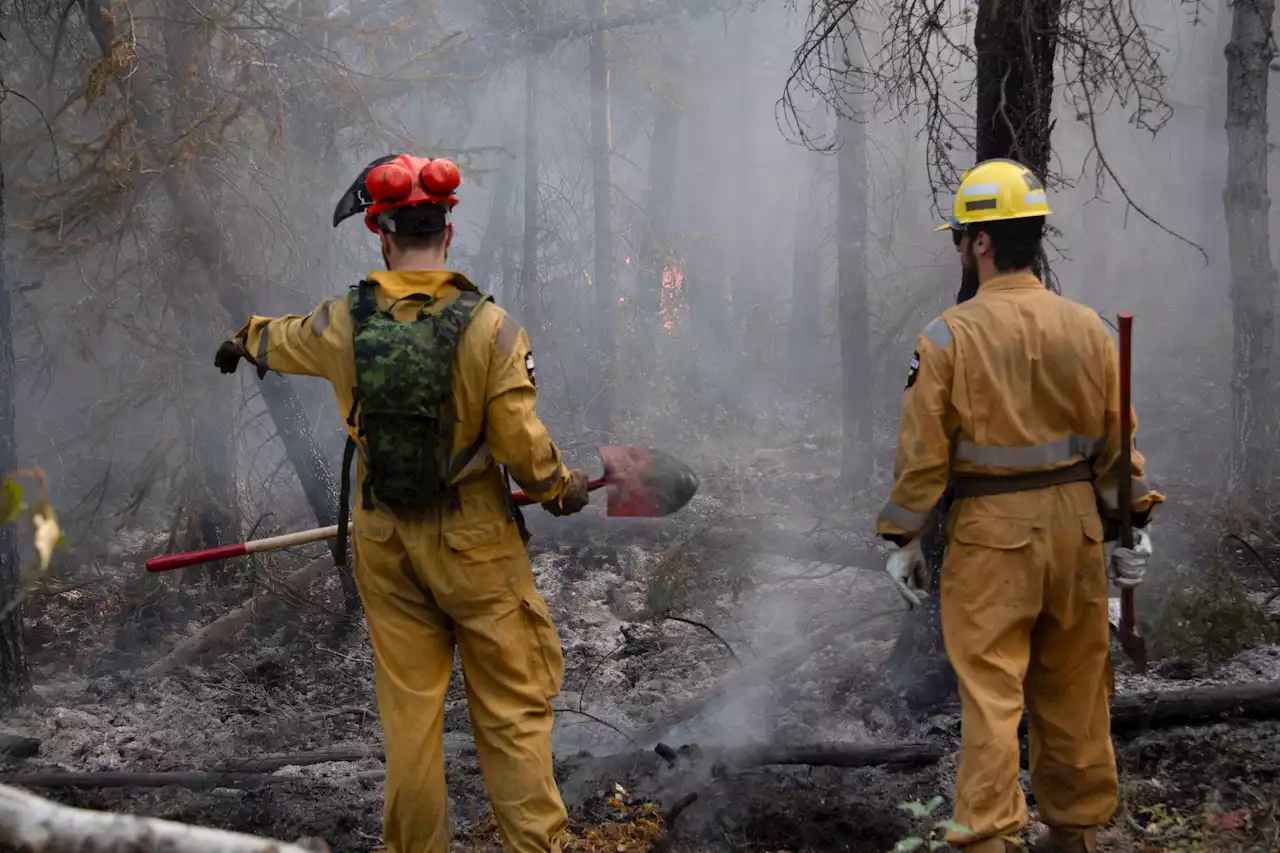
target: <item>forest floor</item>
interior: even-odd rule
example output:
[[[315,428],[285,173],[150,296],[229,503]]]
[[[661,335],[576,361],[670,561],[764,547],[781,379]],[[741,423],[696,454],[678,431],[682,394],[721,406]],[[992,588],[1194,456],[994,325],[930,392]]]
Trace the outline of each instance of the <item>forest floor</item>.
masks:
[[[864,549],[845,567],[717,547],[696,552],[695,533],[725,524],[727,501],[706,477],[703,491],[678,520],[647,523],[605,519],[597,506],[578,519],[534,518],[535,573],[561,633],[567,670],[555,735],[558,774],[580,850],[648,850],[660,822],[642,803],[672,804],[698,796],[669,826],[670,849],[885,853],[917,826],[900,804],[945,797],[938,816],[949,815],[959,717],[955,713],[913,714],[886,693],[885,665],[901,618],[901,604],[880,573],[880,559]],[[221,787],[40,787],[35,792],[82,807],[128,811],[292,840],[321,837],[336,851],[366,851],[379,847],[382,792],[379,723],[374,711],[371,655],[362,626],[339,638],[328,613],[338,593],[335,577],[309,601],[284,601],[268,609],[230,645],[167,678],[149,679],[139,669],[227,609],[202,585],[137,581],[143,556],[157,547],[145,534],[125,531],[105,572],[134,597],[128,607],[89,586],[41,595],[30,625],[37,689],[31,704],[3,727],[41,740],[39,755],[0,766],[7,782],[34,771],[203,771],[265,756],[364,746],[371,757],[281,768],[253,784]],[[1106,850],[1178,853],[1280,850],[1280,722],[1231,722],[1156,730],[1115,738],[1122,777],[1122,808],[1105,832]],[[943,760],[916,768],[749,767],[664,762],[649,749],[658,737],[671,747],[926,742],[942,749]],[[447,771],[457,850],[497,850],[459,678],[455,678],[446,713]],[[1217,666],[1173,656],[1139,678],[1117,657],[1117,692],[1280,680],[1280,645],[1245,649]],[[756,663],[832,624],[845,625],[838,640],[781,669]],[[677,726],[653,726],[742,667],[733,688]],[[820,504],[826,475],[810,472],[806,487]],[[656,609],[678,618],[646,618]]]

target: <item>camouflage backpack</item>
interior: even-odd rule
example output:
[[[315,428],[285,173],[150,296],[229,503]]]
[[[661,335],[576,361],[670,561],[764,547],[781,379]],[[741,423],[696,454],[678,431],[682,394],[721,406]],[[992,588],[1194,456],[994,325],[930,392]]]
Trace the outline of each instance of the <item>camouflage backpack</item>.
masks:
[[[479,447],[472,447],[451,466],[453,431],[452,368],[461,333],[489,298],[460,276],[453,282],[463,290],[456,298],[441,307],[441,301],[425,294],[413,294],[382,310],[378,309],[375,284],[364,280],[351,290],[348,302],[353,323],[356,382],[353,406],[347,421],[364,441],[366,475],[362,487],[365,510],[377,502],[404,514],[423,511],[453,492],[449,483]],[[397,303],[411,299],[422,301],[414,321],[397,321],[391,313]],[[354,443],[350,439],[343,470],[344,483],[341,508],[347,505],[349,457],[353,455]]]

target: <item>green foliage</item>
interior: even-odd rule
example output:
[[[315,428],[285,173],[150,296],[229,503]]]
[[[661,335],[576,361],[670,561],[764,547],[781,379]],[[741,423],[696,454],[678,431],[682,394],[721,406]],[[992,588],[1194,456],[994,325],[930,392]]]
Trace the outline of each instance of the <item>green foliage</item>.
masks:
[[[1153,627],[1153,642],[1160,657],[1172,657],[1199,661],[1211,665],[1226,661],[1243,650],[1278,641],[1280,631],[1260,606],[1246,595],[1239,582],[1225,567],[1216,565],[1188,587],[1169,594],[1162,604]]]
[[[56,548],[66,548],[66,540],[50,501],[47,477],[41,468],[21,470],[5,476],[0,491],[0,523],[11,523],[24,515],[33,532],[33,539],[36,556],[34,563],[21,573],[18,583],[19,593],[0,609],[0,618],[6,616],[22,602],[27,586],[47,573]],[[34,479],[37,485],[34,503],[27,504],[27,495],[17,478],[25,475]]]
[[[916,834],[904,837],[898,841],[889,853],[910,853],[910,851],[940,851],[949,848],[945,838],[945,832],[971,833],[969,829],[949,819],[940,819],[935,817],[935,813],[945,800],[942,796],[935,796],[926,803],[912,801],[899,804],[899,807],[910,814],[916,822]]]

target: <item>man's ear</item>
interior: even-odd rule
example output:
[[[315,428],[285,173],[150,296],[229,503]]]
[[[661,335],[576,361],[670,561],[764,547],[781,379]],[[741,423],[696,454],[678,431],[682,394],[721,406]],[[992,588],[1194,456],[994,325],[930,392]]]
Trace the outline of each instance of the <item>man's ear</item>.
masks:
[[[389,254],[390,246],[390,239],[385,231],[379,232],[381,250],[384,256]]]
[[[974,253],[980,255],[984,255],[990,252],[992,247],[989,235],[983,231],[979,231],[975,236],[971,238],[971,243]]]
[[[451,222],[446,227],[446,232],[443,247],[446,251],[451,244],[452,239],[454,232],[454,228]]]

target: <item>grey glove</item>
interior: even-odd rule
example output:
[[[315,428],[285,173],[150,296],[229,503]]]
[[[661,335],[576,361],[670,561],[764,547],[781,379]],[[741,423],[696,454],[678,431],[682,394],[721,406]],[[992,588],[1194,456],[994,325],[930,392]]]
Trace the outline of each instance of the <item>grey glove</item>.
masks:
[[[1151,539],[1148,530],[1136,529],[1134,533],[1134,543],[1132,548],[1125,548],[1113,543],[1107,543],[1109,552],[1107,556],[1108,574],[1113,584],[1122,589],[1134,589],[1144,581],[1147,565],[1152,554]]]

